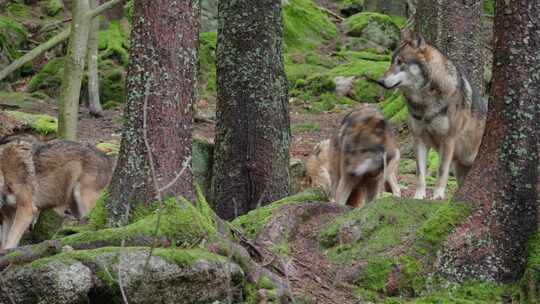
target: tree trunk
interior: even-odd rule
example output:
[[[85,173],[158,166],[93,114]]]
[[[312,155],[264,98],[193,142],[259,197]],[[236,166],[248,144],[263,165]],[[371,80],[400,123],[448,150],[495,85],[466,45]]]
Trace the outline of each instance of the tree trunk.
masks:
[[[98,44],[99,22],[99,18],[94,18],[89,22],[91,22],[89,35],[88,40],[88,83],[89,111],[92,115],[99,116],[101,115],[102,109],[99,96],[99,85],[98,62]],[[89,4],[91,9],[96,9],[99,0],[89,0]]]
[[[217,120],[216,129],[213,187],[215,209],[220,216],[226,219],[230,219],[287,195],[289,190],[289,160],[290,126],[288,108],[287,80],[284,70],[282,51],[283,45],[283,32],[280,0],[259,1],[255,0],[223,0],[218,3],[219,18],[217,60],[217,88],[218,96],[216,116]]]
[[[135,1],[130,60],[127,79],[127,99],[124,116],[125,119],[117,167],[112,179],[107,207],[110,226],[125,224],[130,218],[129,211],[157,200],[161,197],[183,196],[190,201],[194,198],[191,169],[192,123],[193,106],[196,102],[197,74],[197,55],[199,20],[199,0],[153,0],[153,1]]]
[[[540,94],[540,58],[537,53],[540,45],[540,0],[520,0],[512,1],[498,0],[496,3],[494,77],[492,92],[493,97],[488,114],[486,132],[475,164],[464,186],[455,194],[455,201],[469,201],[474,211],[471,217],[448,239],[441,256],[439,268],[445,275],[460,280],[469,278],[478,279],[487,279],[505,282],[519,278],[525,265],[527,239],[537,230],[537,210],[539,202],[540,180],[538,175],[539,163],[540,116],[538,98]]]
[[[416,17],[417,26],[428,42],[434,45],[450,58],[465,75],[473,87],[482,95],[484,91],[484,65],[485,59],[483,54],[484,46],[482,38],[481,18],[483,14],[483,0],[465,0],[461,1],[449,0],[441,0],[437,1],[427,0],[417,0]]]
[[[80,91],[83,76],[87,51],[88,36],[90,24],[90,19],[85,16],[89,9],[89,4],[88,0],[74,0],[73,18],[69,43],[66,57],[59,102],[58,135],[62,138],[71,140],[75,140],[77,136],[77,129]]]

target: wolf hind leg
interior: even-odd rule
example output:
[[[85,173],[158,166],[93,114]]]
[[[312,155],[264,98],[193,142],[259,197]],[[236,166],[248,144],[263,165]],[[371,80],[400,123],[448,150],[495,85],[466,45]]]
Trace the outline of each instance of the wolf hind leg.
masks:
[[[78,209],[78,213],[81,218],[87,216],[94,207],[100,195],[100,190],[96,188],[91,178],[83,178],[80,182],[76,184],[73,190],[73,196]]]
[[[414,198],[417,199],[424,199],[426,195],[426,175],[427,161],[428,149],[425,143],[424,143],[418,138],[415,142],[416,160],[417,164],[416,175],[417,177],[416,190]]]
[[[439,149],[440,163],[438,173],[438,177],[435,188],[433,194],[433,199],[444,199],[445,195],[445,192],[449,176],[450,167],[453,159],[455,147],[455,141],[452,139],[447,139],[446,141],[442,141],[440,151]]]
[[[33,220],[33,216],[34,212],[30,200],[29,204],[19,204],[15,213],[15,217],[9,231],[7,239],[4,245],[3,244],[3,249],[9,249],[17,247],[24,233],[30,226]]]
[[[462,187],[465,181],[465,179],[472,167],[472,166],[461,164],[457,162],[455,162],[455,173],[459,188],[460,187]]]

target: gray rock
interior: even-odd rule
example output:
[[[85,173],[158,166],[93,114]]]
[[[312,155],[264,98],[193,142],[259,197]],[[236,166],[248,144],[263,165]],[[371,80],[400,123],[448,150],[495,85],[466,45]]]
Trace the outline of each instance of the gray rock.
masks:
[[[75,304],[88,302],[88,293],[92,287],[92,274],[90,269],[79,262],[73,261],[74,263],[58,261],[54,261],[40,266],[27,265],[10,269],[2,275],[0,293],[0,303],[35,304]]]
[[[353,95],[354,89],[354,85],[356,77],[355,76],[347,77],[342,76],[338,76],[334,78],[334,81],[336,85],[336,95],[339,99],[339,97],[349,96]]]

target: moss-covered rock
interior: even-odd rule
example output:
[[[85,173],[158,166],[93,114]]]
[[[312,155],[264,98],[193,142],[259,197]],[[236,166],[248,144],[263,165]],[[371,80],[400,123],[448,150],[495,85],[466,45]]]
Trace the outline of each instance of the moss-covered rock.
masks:
[[[121,278],[123,291],[129,295],[130,303],[178,303],[179,299],[186,303],[212,303],[224,301],[228,298],[231,302],[240,303],[242,299],[241,291],[244,284],[244,273],[237,265],[222,257],[201,249],[156,248],[149,257],[150,248],[138,247],[105,247],[101,249],[69,251],[35,261],[30,264],[11,268],[2,275],[9,280],[7,289],[0,289],[0,303],[9,303],[8,292],[10,298],[21,304],[32,303],[69,304],[82,303],[123,303],[120,285]]]
[[[64,58],[53,58],[46,63],[38,73],[33,76],[28,84],[27,91],[29,92],[44,91],[48,96],[53,97],[59,96],[62,79],[62,76],[64,68]]]
[[[24,18],[28,17],[30,11],[30,7],[22,3],[21,3],[13,1],[6,6],[6,11],[9,15],[20,18]]]
[[[57,132],[58,123],[56,118],[50,116],[45,114],[33,114],[15,111],[5,111],[10,116],[26,125],[31,129],[43,135],[46,135]]]
[[[45,11],[47,15],[53,17],[57,15],[63,8],[63,2],[60,0],[47,0],[46,6],[45,7]]]
[[[300,50],[312,49],[326,41],[337,37],[337,31],[336,26],[322,10],[317,5],[313,0],[290,0],[283,8],[284,35],[286,50],[290,51],[295,49]]]
[[[249,212],[248,214],[241,216],[235,219],[232,224],[242,230],[248,237],[253,238],[259,233],[275,211],[284,206],[292,204],[313,201],[319,201],[324,200],[325,196],[320,189],[307,189],[305,191],[289,197],[284,198],[264,207],[259,208]]]
[[[9,107],[9,106],[22,109],[30,109],[42,103],[50,97],[44,96],[38,93],[34,93],[30,94],[25,92],[12,92],[0,91],[0,104]]]
[[[400,26],[396,23],[396,19],[387,15],[371,12],[364,12],[352,16],[346,19],[345,23],[347,31],[347,35],[355,37],[362,37],[386,48],[395,48],[400,39]]]
[[[85,232],[66,237],[61,239],[62,244],[76,247],[93,242],[111,246],[119,246],[122,240],[137,240],[141,243],[149,242],[150,245],[154,237],[156,237],[163,242],[175,246],[193,246],[204,240],[212,239],[216,234],[216,228],[213,219],[201,212],[203,207],[199,206],[195,207],[190,203],[182,199],[178,200],[171,198],[164,202],[163,208],[157,203],[140,210],[133,210],[134,223],[118,228],[112,228],[89,232]],[[92,211],[90,218],[97,217],[93,222],[100,226],[103,222],[103,208]],[[159,229],[157,229],[158,217],[159,219]]]
[[[118,104],[123,103],[125,99],[125,80],[126,74],[124,67],[118,65],[112,60],[104,60],[99,62],[98,66],[99,68],[99,79],[100,95],[100,99],[109,103],[114,102]],[[83,85],[83,90],[87,88],[87,78],[85,78],[85,82]]]
[[[519,291],[519,298],[521,301],[521,303],[536,303],[540,298],[540,231],[534,235],[530,239],[528,243],[528,256],[525,271],[522,277],[518,283]]]
[[[363,11],[364,9],[364,0],[340,0],[339,3],[339,10],[342,15],[346,17],[348,17],[354,15]]]
[[[99,40],[98,44],[99,50],[99,55],[101,60],[110,59],[114,60],[123,66],[127,66],[129,59],[129,54],[127,50],[128,44],[127,39],[127,35],[124,34],[122,27],[118,21],[111,21],[107,30],[101,31],[99,33]]]
[[[3,60],[11,61],[17,58],[21,55],[20,51],[22,47],[26,41],[28,33],[22,24],[13,19],[6,16],[0,16],[0,65],[1,67],[3,59],[1,57],[6,56]]]

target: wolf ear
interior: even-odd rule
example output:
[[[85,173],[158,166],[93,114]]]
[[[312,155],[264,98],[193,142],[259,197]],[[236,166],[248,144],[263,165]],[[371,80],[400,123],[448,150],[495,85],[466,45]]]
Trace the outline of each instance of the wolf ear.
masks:
[[[424,49],[426,47],[426,43],[425,39],[422,34],[418,33],[415,38],[414,41],[414,47],[418,49]]]

